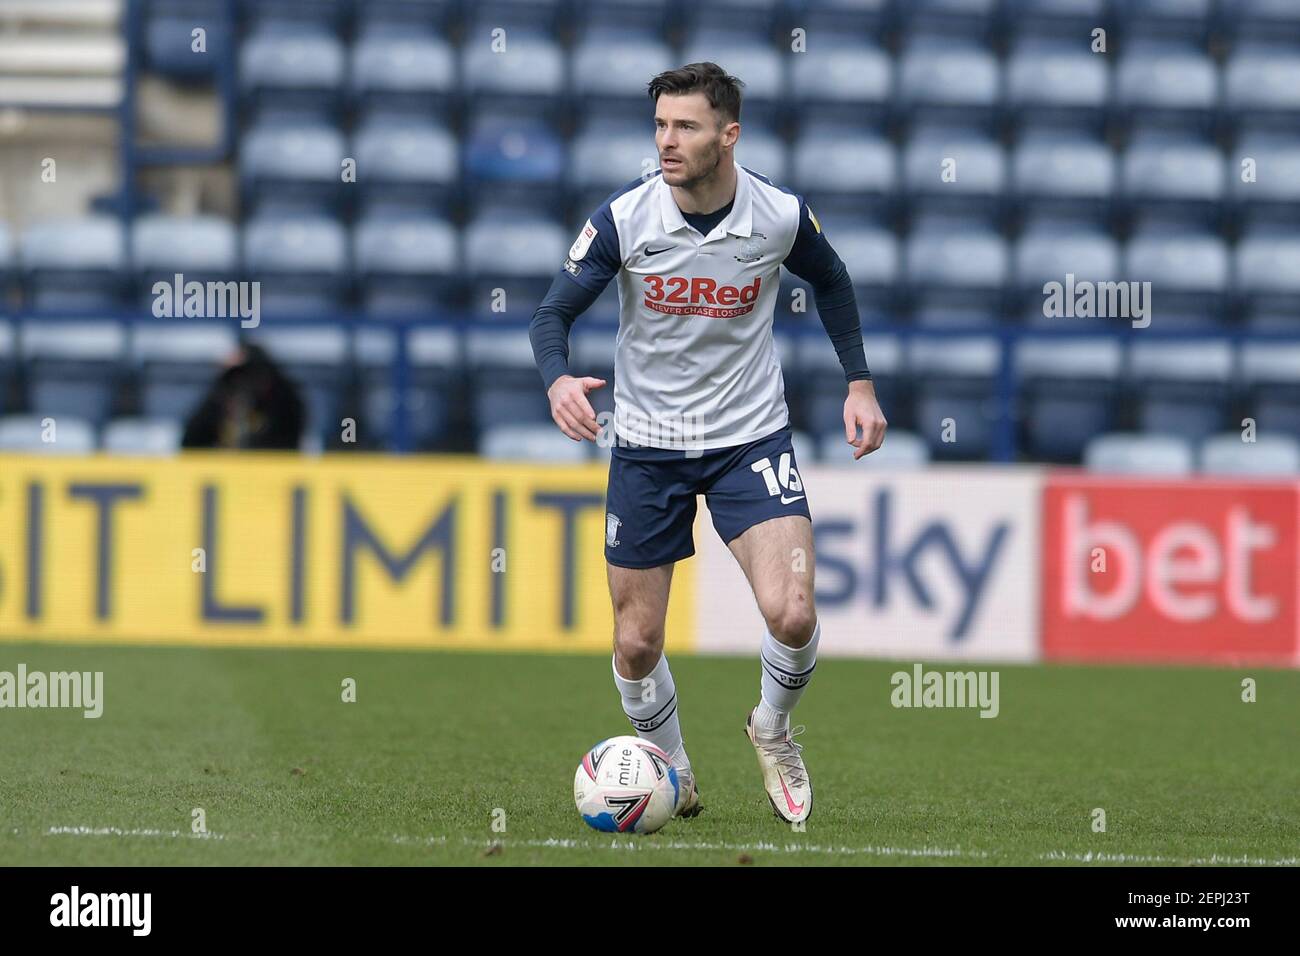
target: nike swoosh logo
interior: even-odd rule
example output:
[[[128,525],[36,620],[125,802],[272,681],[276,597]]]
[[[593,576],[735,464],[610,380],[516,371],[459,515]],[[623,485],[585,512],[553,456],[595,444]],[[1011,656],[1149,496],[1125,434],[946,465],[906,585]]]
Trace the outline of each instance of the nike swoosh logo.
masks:
[[[800,500],[803,500],[805,496],[800,496],[788,497],[782,495],[780,500],[782,504],[788,504],[793,503]]]
[[[788,810],[793,814],[800,814],[804,808],[804,804],[796,804],[792,799],[784,780],[780,779]]]
[[[670,251],[673,247],[666,247],[662,249],[657,250],[653,250],[647,247],[644,253],[647,257],[657,255],[666,251]]]

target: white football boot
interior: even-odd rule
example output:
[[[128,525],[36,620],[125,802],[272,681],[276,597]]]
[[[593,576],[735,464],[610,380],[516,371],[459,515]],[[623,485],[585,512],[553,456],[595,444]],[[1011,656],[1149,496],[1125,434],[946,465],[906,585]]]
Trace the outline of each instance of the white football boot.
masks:
[[[703,809],[699,798],[699,791],[695,781],[693,770],[684,770],[678,767],[679,794],[674,816],[689,818],[697,816]]]
[[[805,731],[802,725],[786,731],[783,737],[771,741],[756,737],[754,726],[754,709],[747,718],[746,735],[754,746],[769,800],[777,817],[787,823],[799,823],[807,820],[812,812],[813,793],[810,779],[801,755],[802,746],[794,742],[793,737]]]

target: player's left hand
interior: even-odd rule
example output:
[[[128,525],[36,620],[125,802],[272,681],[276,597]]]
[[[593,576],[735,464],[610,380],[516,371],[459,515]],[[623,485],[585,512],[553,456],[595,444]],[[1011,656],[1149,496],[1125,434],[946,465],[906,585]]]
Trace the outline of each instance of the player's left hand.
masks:
[[[882,445],[888,424],[876,399],[873,382],[869,380],[860,380],[849,383],[849,394],[844,405],[843,416],[847,443],[855,447],[854,457],[855,461],[877,449]],[[856,436],[860,427],[862,435],[860,439]]]

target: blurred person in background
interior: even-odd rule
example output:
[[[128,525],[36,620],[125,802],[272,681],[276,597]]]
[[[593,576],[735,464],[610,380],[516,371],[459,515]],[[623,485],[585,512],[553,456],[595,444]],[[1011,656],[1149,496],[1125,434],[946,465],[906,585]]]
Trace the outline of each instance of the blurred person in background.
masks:
[[[270,449],[298,450],[304,427],[304,407],[295,385],[259,345],[243,343],[227,360],[225,369],[212,385],[202,401],[186,422],[182,443],[183,448]]]

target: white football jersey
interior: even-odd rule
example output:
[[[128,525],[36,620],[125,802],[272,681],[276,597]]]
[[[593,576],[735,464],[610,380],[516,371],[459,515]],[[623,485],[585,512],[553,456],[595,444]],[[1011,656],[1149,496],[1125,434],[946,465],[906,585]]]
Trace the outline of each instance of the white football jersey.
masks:
[[[618,280],[620,318],[615,357],[615,430],[620,439],[641,446],[700,451],[742,444],[768,435],[789,423],[782,372],[772,334],[781,267],[796,239],[804,212],[819,235],[820,226],[799,196],[776,186],[763,177],[737,165],[737,187],[730,213],[705,237],[687,223],[659,170],[649,180],[633,182],[605,202],[584,226],[563,267],[584,288],[599,293],[612,277]]]

